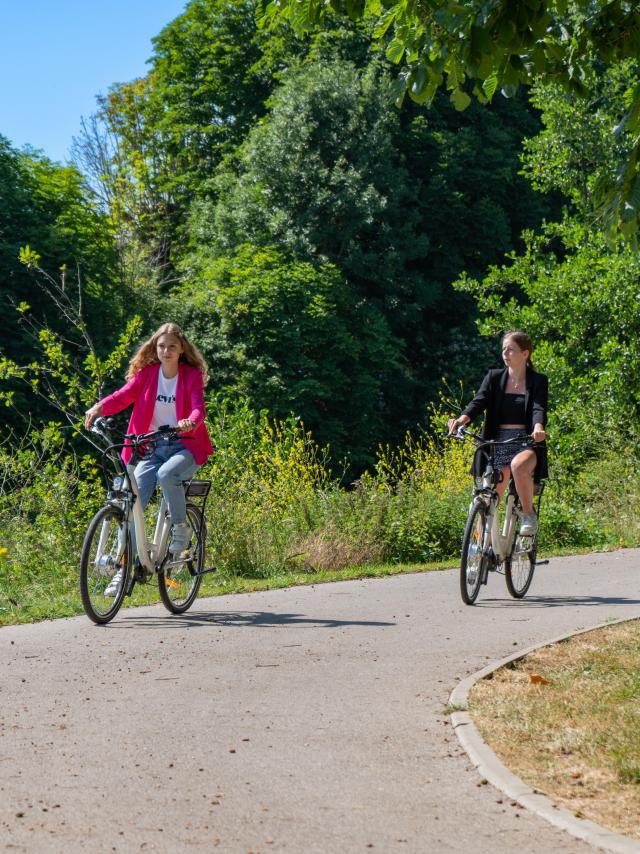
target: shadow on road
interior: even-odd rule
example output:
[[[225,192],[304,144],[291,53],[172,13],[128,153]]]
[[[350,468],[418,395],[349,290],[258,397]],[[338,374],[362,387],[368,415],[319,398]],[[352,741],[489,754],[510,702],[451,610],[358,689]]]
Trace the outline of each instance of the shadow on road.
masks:
[[[216,611],[212,612],[196,612],[177,615],[161,614],[157,616],[147,614],[143,615],[127,614],[125,619],[109,624],[112,628],[142,627],[166,629],[168,627],[189,628],[213,626],[246,627],[289,627],[294,626],[302,628],[337,628],[349,626],[382,627],[395,626],[395,622],[355,620],[344,620],[310,617],[303,614],[289,613],[277,613],[262,611],[239,611],[233,612]]]
[[[508,598],[479,600],[474,607],[496,608],[508,606],[519,608],[548,608],[572,606],[618,606],[640,605],[640,599],[620,596],[586,596],[575,595],[571,596],[528,596],[520,600]]]

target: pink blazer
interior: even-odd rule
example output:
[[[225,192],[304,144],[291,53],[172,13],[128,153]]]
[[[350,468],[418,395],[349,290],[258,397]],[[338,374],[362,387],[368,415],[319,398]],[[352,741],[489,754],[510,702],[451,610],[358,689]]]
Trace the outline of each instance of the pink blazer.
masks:
[[[196,426],[193,430],[182,435],[190,437],[185,443],[185,447],[192,453],[197,464],[202,465],[214,451],[204,422],[205,410],[202,374],[197,367],[180,363],[176,395],[176,411],[178,420],[189,419],[195,422]],[[160,364],[153,364],[143,368],[137,373],[122,387],[101,401],[102,414],[106,416],[115,414],[133,404],[133,408],[127,432],[139,434],[149,431],[154,410]],[[124,462],[128,463],[132,455],[132,449],[124,447],[122,454]]]

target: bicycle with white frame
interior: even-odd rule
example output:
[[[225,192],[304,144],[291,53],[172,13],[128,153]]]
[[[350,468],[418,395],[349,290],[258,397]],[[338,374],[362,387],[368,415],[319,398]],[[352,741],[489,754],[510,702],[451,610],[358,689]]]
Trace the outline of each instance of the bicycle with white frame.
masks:
[[[476,601],[481,585],[487,584],[489,571],[504,571],[505,579],[509,593],[515,598],[523,598],[530,588],[536,565],[547,564],[549,560],[537,561],[538,534],[524,536],[519,532],[523,510],[512,478],[507,492],[504,513],[500,515],[500,497],[496,488],[503,476],[500,468],[495,461],[495,448],[500,445],[516,444],[523,449],[535,447],[535,443],[530,436],[524,435],[503,441],[487,440],[460,426],[452,438],[462,441],[472,441],[476,448],[476,454],[481,454],[485,463],[482,476],[475,479],[475,486],[463,537],[461,556],[460,575],[461,597],[466,604],[471,605]],[[540,505],[544,482],[534,484],[535,513],[540,516]]]
[[[152,452],[159,442],[179,438],[175,428],[166,427],[141,435],[125,434],[120,444],[112,441],[113,420],[101,417],[95,420],[90,430],[107,446],[102,451],[102,462],[108,486],[106,503],[94,516],[89,525],[82,546],[80,566],[80,589],[83,606],[87,616],[97,624],[106,624],[116,616],[126,596],[130,596],[136,583],[146,583],[156,574],[161,601],[174,614],[184,613],[193,603],[198,593],[203,575],[216,568],[204,569],[206,534],[205,505],[212,481],[191,479],[185,482],[187,521],[193,532],[188,548],[177,554],[170,553],[168,548],[172,523],[164,496],[160,501],[152,538],[148,538],[144,511],[141,505],[134,471],[137,463]],[[119,453],[125,445],[133,449],[131,460],[126,465]],[[118,572],[120,580],[114,595],[105,592]],[[131,531],[135,533],[138,557],[134,564]]]

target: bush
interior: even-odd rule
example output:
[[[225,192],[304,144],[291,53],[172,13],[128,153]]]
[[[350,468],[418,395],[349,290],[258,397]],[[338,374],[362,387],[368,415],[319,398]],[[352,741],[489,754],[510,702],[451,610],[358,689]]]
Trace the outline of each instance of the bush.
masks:
[[[15,617],[19,609],[26,610],[34,618],[50,617],[79,610],[76,578],[82,540],[88,521],[104,497],[98,470],[90,457],[78,458],[66,450],[58,426],[51,425],[38,433],[33,433],[12,450],[6,444],[0,451],[0,607],[0,623],[9,621]]]
[[[286,577],[290,572],[320,572],[370,564],[422,563],[455,558],[458,554],[471,492],[471,447],[435,440],[434,435],[408,436],[401,448],[379,448],[376,466],[353,484],[345,484],[328,473],[327,453],[316,445],[302,423],[294,418],[275,423],[243,402],[234,403],[218,398],[209,401],[209,426],[218,450],[199,475],[213,480],[208,506],[209,560],[216,563],[219,580]],[[0,451],[0,623],[79,612],[77,573],[81,543],[89,518],[103,499],[103,486],[95,460],[91,456],[78,457],[65,448],[59,429],[54,424],[12,450],[6,444]],[[560,460],[554,467],[543,498],[541,547],[546,551],[558,548],[598,548],[637,544],[640,540],[640,478],[637,455],[628,448],[624,452],[612,449],[570,476]]]

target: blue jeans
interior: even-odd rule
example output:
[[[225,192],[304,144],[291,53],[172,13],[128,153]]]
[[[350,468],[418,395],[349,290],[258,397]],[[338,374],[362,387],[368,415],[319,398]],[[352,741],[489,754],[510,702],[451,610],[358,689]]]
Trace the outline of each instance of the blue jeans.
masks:
[[[158,482],[167,502],[172,524],[178,524],[186,522],[186,501],[182,483],[192,477],[199,468],[190,452],[180,440],[172,442],[160,441],[150,457],[139,462],[135,469],[135,477],[138,485],[139,499],[144,510],[148,504]],[[135,530],[132,529],[132,543],[134,555],[136,553]]]

